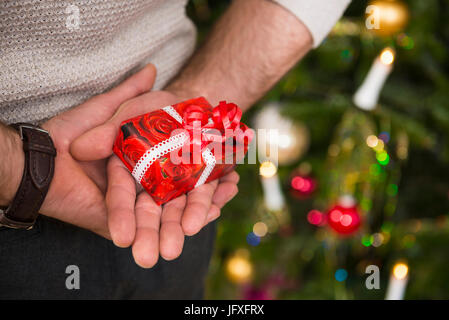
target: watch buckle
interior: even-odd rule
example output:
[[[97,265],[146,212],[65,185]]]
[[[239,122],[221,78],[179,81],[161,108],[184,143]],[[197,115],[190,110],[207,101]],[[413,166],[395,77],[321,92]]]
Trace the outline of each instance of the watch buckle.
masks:
[[[25,128],[39,131],[44,133],[49,134],[48,131],[45,130],[41,128],[28,125],[24,124],[21,124],[17,127],[19,127],[19,134],[21,139],[23,140],[23,128]]]
[[[0,208],[0,227],[6,227],[14,229],[22,229],[29,230],[33,228],[34,224],[34,221],[33,223],[27,222],[21,222],[12,220],[5,215],[6,211],[7,213],[8,208],[4,210]]]

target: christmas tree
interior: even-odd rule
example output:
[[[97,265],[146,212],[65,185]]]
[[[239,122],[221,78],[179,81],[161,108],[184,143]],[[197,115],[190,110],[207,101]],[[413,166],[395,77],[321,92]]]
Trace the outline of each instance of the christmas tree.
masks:
[[[449,0],[378,0],[374,1],[353,1],[343,17],[322,45],[311,53],[285,76],[264,98],[245,115],[245,121],[256,127],[264,127],[264,117],[271,117],[271,126],[281,128],[279,137],[266,142],[278,144],[279,163],[246,164],[237,167],[241,177],[238,196],[224,208],[218,224],[217,241],[208,279],[207,298],[218,299],[385,299],[449,299],[449,275],[444,271],[449,262],[449,83],[448,75]],[[189,13],[200,29],[200,41],[229,3],[225,1],[196,0],[189,5]],[[378,284],[368,277],[376,272],[380,271]]]

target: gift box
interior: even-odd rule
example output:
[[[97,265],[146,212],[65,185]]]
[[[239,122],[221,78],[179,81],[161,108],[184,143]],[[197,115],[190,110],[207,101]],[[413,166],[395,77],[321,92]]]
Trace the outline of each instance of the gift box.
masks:
[[[240,121],[242,113],[238,106],[224,101],[214,108],[208,102],[205,98],[201,97],[165,107],[156,111],[127,120],[122,123],[116,140],[113,147],[113,151],[123,162],[135,178],[152,197],[156,203],[160,205],[189,191],[203,184],[219,178],[232,171],[237,163],[243,160],[254,132]]]

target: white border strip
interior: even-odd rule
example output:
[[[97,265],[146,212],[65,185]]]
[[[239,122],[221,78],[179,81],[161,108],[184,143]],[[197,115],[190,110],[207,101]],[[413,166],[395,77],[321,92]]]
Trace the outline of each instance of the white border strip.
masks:
[[[182,124],[183,120],[183,119],[179,113],[171,106],[167,106],[161,109],[171,116],[180,123]]]
[[[197,182],[196,181],[195,188],[204,184],[210,175],[214,168],[216,164],[216,160],[214,154],[210,151],[211,150],[207,148],[203,151],[202,155],[203,159],[206,164],[206,166]]]
[[[189,138],[187,134],[183,133],[173,136],[168,139],[163,141],[149,149],[144,154],[139,160],[134,168],[132,172],[133,177],[140,183],[144,176],[146,172],[155,161],[164,155],[182,147]]]

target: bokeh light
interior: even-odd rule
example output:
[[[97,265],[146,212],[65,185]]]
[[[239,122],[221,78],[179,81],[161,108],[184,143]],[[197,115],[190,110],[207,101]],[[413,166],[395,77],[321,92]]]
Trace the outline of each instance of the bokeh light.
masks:
[[[268,178],[272,177],[277,173],[277,169],[274,163],[270,161],[264,161],[260,166],[259,172],[262,177]]]
[[[254,224],[253,228],[253,232],[256,236],[260,237],[264,237],[267,234],[268,230],[268,226],[263,222],[258,222]]]
[[[387,132],[381,132],[379,135],[379,139],[383,141],[384,143],[388,143],[390,139],[390,134]]]
[[[330,219],[334,221],[335,222],[340,222],[340,220],[343,214],[342,213],[340,210],[333,210],[330,214]]]
[[[363,246],[368,247],[372,245],[372,239],[371,235],[367,234],[362,237],[361,242]]]
[[[307,219],[310,224],[320,226],[318,225],[322,225],[325,221],[325,215],[321,212],[318,210],[314,210],[316,209],[312,210],[307,214]]]
[[[394,50],[391,48],[387,48],[383,50],[380,56],[380,60],[383,64],[387,65],[391,65],[394,62],[395,56]]]
[[[374,233],[372,236],[372,245],[373,247],[377,247],[381,246],[384,242],[384,237],[382,233]]]
[[[256,246],[260,244],[260,237],[255,234],[256,233],[250,232],[247,236],[247,243],[252,246]]]
[[[296,176],[292,178],[291,183],[292,188],[304,194],[308,194],[314,191],[315,187],[315,183],[312,178],[306,177]]]
[[[345,49],[344,51],[343,49],[340,55],[340,56],[343,62],[348,63],[350,63],[353,59],[353,55],[354,57],[352,50],[348,49]]]
[[[385,145],[383,141],[384,140],[379,139],[378,138],[377,143],[373,148],[376,152],[380,152],[384,151],[384,147]]]
[[[226,266],[226,272],[228,277],[232,282],[237,283],[245,283],[249,282],[252,277],[253,271],[253,267],[248,258],[248,253],[241,251],[235,253],[235,255],[228,259]]]
[[[371,148],[374,148],[378,143],[378,139],[375,135],[371,135],[369,136],[368,136],[366,140],[366,144]]]
[[[400,280],[406,278],[408,273],[408,266],[404,263],[398,263],[394,266],[393,270],[393,274],[395,278]]]
[[[389,160],[389,156],[387,152],[383,151],[376,154],[376,158],[380,164],[385,166],[388,165],[390,158]]]
[[[404,33],[402,33],[398,35],[396,39],[396,43],[401,47],[407,50],[409,50],[413,49],[415,44],[413,38]]]
[[[342,282],[346,280],[348,276],[348,272],[344,269],[337,269],[335,273],[335,278],[338,282]]]
[[[397,195],[398,191],[398,186],[395,184],[389,184],[386,191],[389,196],[393,197]]]

